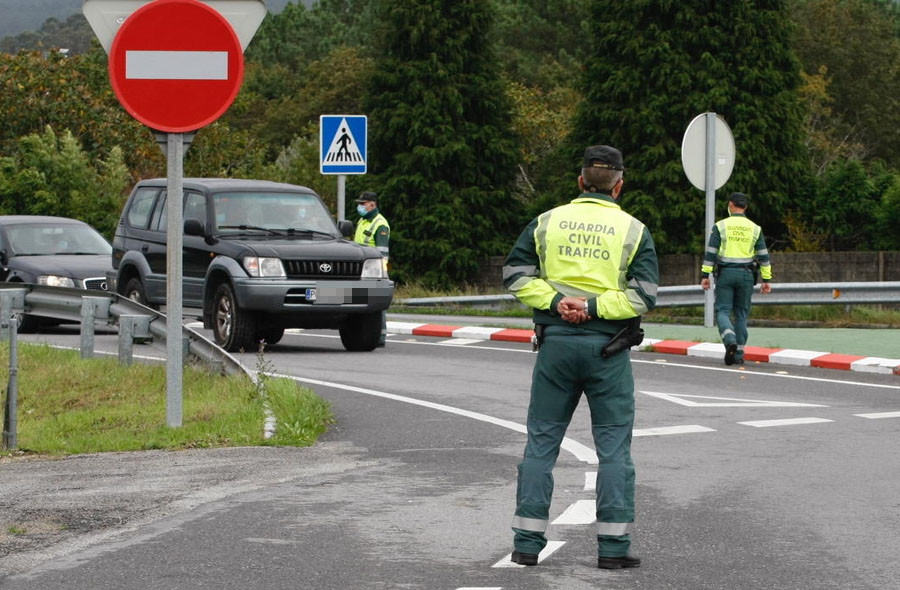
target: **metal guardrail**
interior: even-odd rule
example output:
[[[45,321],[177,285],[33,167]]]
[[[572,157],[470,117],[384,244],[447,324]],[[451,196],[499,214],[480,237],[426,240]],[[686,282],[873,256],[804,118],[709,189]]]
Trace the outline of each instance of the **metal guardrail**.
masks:
[[[753,305],[813,305],[836,304],[852,305],[861,304],[900,304],[900,282],[836,282],[834,283],[773,283],[771,293],[764,295],[759,294],[759,286],[756,286],[752,300]],[[446,305],[455,305],[476,308],[494,308],[520,304],[512,294],[395,299],[394,303],[400,305],[424,307]],[[657,296],[657,307],[692,307],[704,305],[704,290],[698,285],[660,287]]]
[[[156,339],[166,342],[166,316],[146,306],[115,293],[17,283],[0,283],[0,316],[6,317],[9,312],[22,313],[81,323],[82,356],[86,348],[93,349],[93,328],[96,323],[119,328],[119,357],[130,356],[132,343]],[[228,374],[245,374],[255,381],[256,376],[236,359],[207,338],[186,326],[182,326],[185,355],[193,356],[214,368]]]

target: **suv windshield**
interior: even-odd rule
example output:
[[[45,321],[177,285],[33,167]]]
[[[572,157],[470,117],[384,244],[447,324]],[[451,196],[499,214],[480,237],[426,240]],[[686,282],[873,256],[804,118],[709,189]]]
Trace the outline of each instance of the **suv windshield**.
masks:
[[[67,255],[110,255],[112,250],[110,244],[90,226],[77,224],[66,224],[36,223],[34,224],[20,224],[7,227],[6,232],[12,254],[18,256]]]
[[[216,232],[223,235],[246,233],[301,235],[307,236],[320,235],[339,237],[336,227],[330,216],[316,196],[304,193],[264,192],[235,192],[217,194],[213,196]]]

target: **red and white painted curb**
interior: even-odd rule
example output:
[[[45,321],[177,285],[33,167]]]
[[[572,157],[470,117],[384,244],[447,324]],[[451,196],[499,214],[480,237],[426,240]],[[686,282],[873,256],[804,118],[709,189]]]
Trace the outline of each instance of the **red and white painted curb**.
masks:
[[[744,357],[746,361],[799,366],[807,366],[863,372],[900,375],[900,359],[886,358],[802,350],[745,346]],[[479,327],[468,327],[387,321],[388,333],[410,335],[530,343],[534,333],[529,329],[510,329]],[[725,349],[721,343],[698,342],[645,338],[642,344],[632,349],[643,351],[720,359],[724,358]]]

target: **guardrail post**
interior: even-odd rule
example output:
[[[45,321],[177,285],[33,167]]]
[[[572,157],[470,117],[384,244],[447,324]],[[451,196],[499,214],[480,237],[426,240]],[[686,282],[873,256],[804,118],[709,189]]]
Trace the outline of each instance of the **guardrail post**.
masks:
[[[94,350],[95,319],[107,319],[109,316],[110,299],[103,297],[92,297],[86,296],[82,298],[80,340],[81,358],[92,358]]]
[[[150,317],[143,315],[120,315],[118,321],[119,329],[118,352],[119,363],[126,366],[131,365],[133,361],[134,342],[142,343],[151,339],[150,328]]]
[[[17,347],[17,318],[13,315],[2,315],[0,319],[0,325],[7,327],[10,342],[9,363],[9,378],[4,408],[4,415],[2,439],[2,450],[15,450],[17,446],[17,399],[18,395],[17,374],[18,370]]]
[[[190,350],[190,337],[186,336],[182,336],[182,366],[189,364]]]
[[[81,317],[80,338],[80,354],[82,359],[92,358],[94,350],[94,334],[95,308],[91,299],[86,297],[82,299]]]
[[[119,364],[126,366],[130,366],[133,361],[134,330],[135,316],[120,316],[119,321],[118,354]]]
[[[24,311],[25,297],[26,289],[5,289],[0,292],[0,339],[6,340],[8,336],[9,326],[7,321],[17,311]]]

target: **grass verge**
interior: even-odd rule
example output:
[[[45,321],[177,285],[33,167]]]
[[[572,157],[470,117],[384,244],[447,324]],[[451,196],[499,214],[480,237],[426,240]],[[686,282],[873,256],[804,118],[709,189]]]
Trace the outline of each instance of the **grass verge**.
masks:
[[[185,366],[183,380],[183,426],[177,429],[166,426],[166,378],[164,365],[137,365],[122,367],[115,358],[81,359],[78,351],[61,350],[39,345],[21,344],[19,348],[18,395],[18,448],[22,452],[55,455],[115,451],[270,445],[308,446],[314,443],[333,421],[330,405],[310,390],[289,379],[267,378],[266,392],[277,422],[276,435],[266,440],[263,434],[264,410],[261,392],[247,376],[214,376],[200,368]],[[0,345],[0,387],[6,396],[9,362],[8,342]]]

